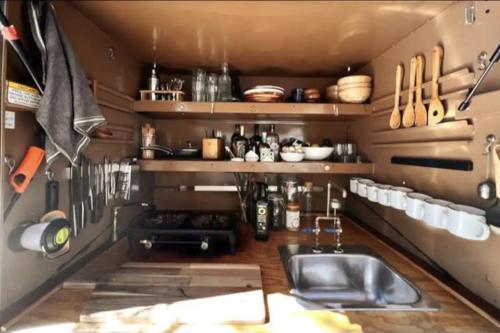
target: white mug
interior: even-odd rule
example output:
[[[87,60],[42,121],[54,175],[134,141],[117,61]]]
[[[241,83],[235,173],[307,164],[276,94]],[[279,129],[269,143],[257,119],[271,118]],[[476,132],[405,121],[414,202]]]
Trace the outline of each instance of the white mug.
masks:
[[[378,201],[377,196],[378,185],[381,185],[376,183],[370,183],[372,184],[367,184],[367,199],[372,202],[376,202]]]
[[[376,187],[378,187],[377,192],[377,202],[382,205],[386,206],[390,206],[390,192],[393,186],[389,185],[380,184]]]
[[[454,203],[445,200],[435,199],[425,199],[425,204],[423,220],[427,225],[437,228],[442,229],[446,229],[447,227],[448,207]]]
[[[360,179],[358,180],[357,191],[358,195],[362,197],[367,197],[367,185],[370,184],[374,183],[374,181],[369,179]]]
[[[431,197],[425,194],[421,193],[408,193],[406,203],[405,212],[408,216],[418,220],[422,220],[423,218],[426,204],[425,200],[432,199]]]
[[[486,223],[485,211],[474,207],[462,205],[450,205],[448,209],[447,228],[449,232],[456,236],[466,239],[479,241],[486,240],[490,235],[490,229]]]
[[[390,191],[390,206],[396,209],[404,210],[406,206],[406,198],[407,194],[413,191],[412,189],[404,187],[392,187]]]
[[[352,177],[351,179],[350,177],[350,183],[349,181],[350,187],[350,191],[353,193],[357,193],[357,188],[358,182],[360,178],[356,177]]]

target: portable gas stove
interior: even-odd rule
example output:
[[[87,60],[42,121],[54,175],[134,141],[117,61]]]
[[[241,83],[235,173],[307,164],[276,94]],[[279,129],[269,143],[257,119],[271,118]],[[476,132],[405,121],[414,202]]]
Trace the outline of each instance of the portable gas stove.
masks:
[[[153,248],[170,248],[179,249],[200,254],[211,255],[222,252],[228,252],[235,255],[237,243],[237,224],[239,220],[238,216],[234,214],[222,213],[197,213],[175,212],[158,212],[158,214],[151,217],[147,218],[135,229],[135,233],[145,250],[149,250]]]

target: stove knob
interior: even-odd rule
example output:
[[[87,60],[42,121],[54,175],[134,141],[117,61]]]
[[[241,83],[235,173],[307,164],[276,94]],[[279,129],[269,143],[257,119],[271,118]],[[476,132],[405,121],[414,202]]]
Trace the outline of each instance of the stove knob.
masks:
[[[149,250],[153,248],[152,247],[153,245],[151,240],[147,239],[142,239],[144,240],[140,240],[139,243],[142,244],[145,250]]]
[[[208,250],[209,246],[209,243],[207,238],[204,238],[201,242],[200,246],[201,250],[205,251]]]

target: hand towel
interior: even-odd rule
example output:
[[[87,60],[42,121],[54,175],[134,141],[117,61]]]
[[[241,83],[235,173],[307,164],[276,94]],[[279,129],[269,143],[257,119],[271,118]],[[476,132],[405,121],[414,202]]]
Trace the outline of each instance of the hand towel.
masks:
[[[46,153],[46,161],[49,166],[58,156],[62,155],[73,165],[77,164],[78,156],[90,142],[89,135],[95,128],[105,124],[105,118],[96,104],[87,79],[76,57],[66,36],[57,22],[54,9],[49,1],[31,1],[27,7],[33,34],[41,53],[44,75],[45,86],[40,106],[36,113],[36,119],[46,133],[45,147]]]

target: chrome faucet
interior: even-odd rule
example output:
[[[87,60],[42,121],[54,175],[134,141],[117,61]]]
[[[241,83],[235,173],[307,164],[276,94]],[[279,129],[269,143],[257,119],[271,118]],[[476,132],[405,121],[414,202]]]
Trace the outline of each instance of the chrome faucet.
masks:
[[[151,209],[155,209],[157,207],[153,204],[147,203],[126,203],[121,205],[113,206],[112,210],[113,214],[112,233],[112,242],[117,242],[118,240],[118,216],[119,212],[122,208],[135,206],[142,207],[147,207]]]
[[[314,245],[311,250],[315,253],[322,253],[323,250],[319,243],[319,236],[321,232],[320,222],[326,222],[330,221],[333,222],[333,232],[335,235],[334,253],[343,253],[343,250],[341,246],[341,235],[343,231],[341,225],[341,220],[337,215],[337,211],[340,207],[340,202],[336,199],[331,199],[331,192],[332,182],[328,182],[327,189],[327,199],[326,216],[320,216],[316,217],[315,222],[315,226],[312,231],[315,236],[314,241]],[[338,191],[342,193],[342,197],[346,198],[347,194],[346,190],[335,184],[333,185]],[[330,208],[333,208],[333,216],[330,216]]]

